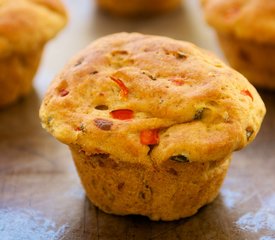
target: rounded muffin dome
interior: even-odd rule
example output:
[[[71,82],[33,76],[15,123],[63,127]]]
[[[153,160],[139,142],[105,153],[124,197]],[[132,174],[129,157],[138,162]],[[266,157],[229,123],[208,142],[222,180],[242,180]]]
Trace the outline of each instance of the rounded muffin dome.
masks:
[[[55,79],[45,97],[40,113],[44,127],[60,140],[69,145],[76,144],[82,147],[85,152],[105,152],[130,161],[147,161],[151,160],[160,163],[176,155],[182,154],[190,161],[207,161],[218,160],[230,155],[235,150],[243,148],[246,144],[253,140],[259,129],[264,112],[264,105],[254,87],[241,75],[227,66],[211,54],[187,42],[182,42],[163,37],[151,36],[146,36],[136,33],[120,33],[97,40],[75,57]],[[144,144],[141,139],[143,131],[149,131],[148,135],[157,135],[157,144]],[[120,119],[124,113],[126,119]]]

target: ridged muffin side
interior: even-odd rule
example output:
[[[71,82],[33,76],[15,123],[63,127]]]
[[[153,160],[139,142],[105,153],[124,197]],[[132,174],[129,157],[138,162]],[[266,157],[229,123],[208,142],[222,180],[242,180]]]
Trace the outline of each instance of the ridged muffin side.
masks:
[[[74,161],[82,183],[89,198],[94,204],[105,212],[114,214],[123,215],[135,214],[147,216],[152,220],[156,220],[170,221],[194,215],[200,208],[206,204],[210,203],[217,197],[230,163],[230,158],[224,159],[219,161],[203,162],[182,162],[168,161],[156,167],[142,163],[131,163],[127,162],[122,159],[116,159],[112,156],[101,154],[88,155],[76,148],[71,148]]]

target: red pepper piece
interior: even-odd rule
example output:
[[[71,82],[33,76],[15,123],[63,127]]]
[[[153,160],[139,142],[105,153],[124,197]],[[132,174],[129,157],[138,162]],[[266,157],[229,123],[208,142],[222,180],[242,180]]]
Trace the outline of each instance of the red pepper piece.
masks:
[[[109,77],[119,86],[121,90],[120,93],[122,97],[127,97],[128,95],[129,90],[128,89],[123,82],[119,79],[115,77],[111,76]]]
[[[252,100],[253,101],[254,100],[253,96],[250,92],[249,90],[242,90],[241,93],[242,94],[246,96],[249,96]]]
[[[141,144],[147,145],[151,145],[158,144],[159,142],[159,138],[158,129],[151,129],[149,130],[144,130],[140,132],[140,140]]]
[[[69,94],[69,91],[65,89],[61,89],[59,93],[61,97],[63,97]]]
[[[117,109],[119,110],[114,110],[110,112],[110,114],[114,119],[125,120],[132,119],[133,117],[133,111],[128,109]]]
[[[172,78],[174,79],[169,79],[169,81],[170,81],[174,84],[178,86],[181,86],[185,83],[184,80],[177,78]]]

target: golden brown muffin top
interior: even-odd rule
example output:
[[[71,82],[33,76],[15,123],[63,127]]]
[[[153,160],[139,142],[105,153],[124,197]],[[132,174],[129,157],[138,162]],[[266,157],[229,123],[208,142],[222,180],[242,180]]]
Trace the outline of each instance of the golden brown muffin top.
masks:
[[[201,0],[205,13],[205,17],[208,23],[214,27],[218,31],[222,33],[231,34],[235,35],[236,37],[259,42],[268,43],[275,43],[275,0]]]
[[[65,10],[62,4],[59,0],[0,0],[0,49],[1,57],[5,56],[13,52],[25,52],[40,47],[50,39],[54,37],[59,30],[65,25],[67,18]]]
[[[229,156],[235,150],[242,148],[254,139],[260,127],[265,111],[265,106],[254,87],[240,74],[227,66],[210,53],[199,48],[190,43],[179,41],[164,37],[143,35],[136,33],[120,33],[101,38],[94,42],[75,57],[53,81],[46,94],[40,110],[40,115],[43,127],[59,140],[71,146],[77,146],[87,154],[106,153],[116,158],[131,162],[155,163],[159,164],[169,159],[180,161],[210,161],[219,160]]]

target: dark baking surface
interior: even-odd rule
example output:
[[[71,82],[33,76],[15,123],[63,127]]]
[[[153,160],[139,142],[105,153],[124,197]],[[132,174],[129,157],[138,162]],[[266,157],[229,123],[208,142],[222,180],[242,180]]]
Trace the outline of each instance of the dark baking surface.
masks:
[[[218,47],[211,32],[206,28],[201,19],[197,3],[189,0],[183,10],[155,19],[150,19],[142,21],[114,19],[96,11],[90,1],[86,0],[79,4],[74,0],[67,0],[66,2],[71,12],[72,21],[66,30],[48,46],[37,77],[34,91],[29,97],[10,107],[0,111],[0,240],[53,240],[66,239],[70,240],[87,239],[179,239],[190,240],[211,239],[270,240],[275,239],[275,193],[274,189],[275,177],[275,93],[269,92],[260,92],[266,104],[267,112],[261,131],[255,141],[245,149],[234,154],[231,166],[219,196],[213,203],[203,208],[193,217],[172,222],[153,222],[144,217],[134,216],[121,217],[105,214],[93,206],[86,197],[81,186],[67,147],[58,142],[40,127],[38,111],[42,97],[51,79],[71,55],[92,40],[100,36],[113,32],[122,31],[136,31],[169,36],[180,39],[192,41],[201,46],[212,50],[219,54]],[[179,22],[183,23],[181,27]]]

